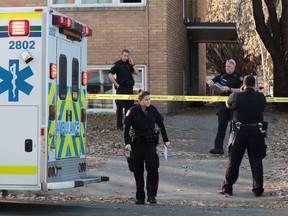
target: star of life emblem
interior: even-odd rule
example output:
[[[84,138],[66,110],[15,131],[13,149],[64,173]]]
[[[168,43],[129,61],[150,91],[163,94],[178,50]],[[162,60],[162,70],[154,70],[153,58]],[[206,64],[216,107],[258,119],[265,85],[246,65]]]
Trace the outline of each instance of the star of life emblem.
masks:
[[[21,70],[19,70],[19,60],[11,59],[13,60],[9,60],[9,69],[7,70],[0,66],[0,94],[4,93],[4,92],[8,91],[8,101],[11,102],[18,102],[19,100],[19,90],[27,95],[29,95],[30,94],[33,88],[33,86],[25,81],[27,79],[33,75],[33,73],[30,67],[31,66],[28,66]]]

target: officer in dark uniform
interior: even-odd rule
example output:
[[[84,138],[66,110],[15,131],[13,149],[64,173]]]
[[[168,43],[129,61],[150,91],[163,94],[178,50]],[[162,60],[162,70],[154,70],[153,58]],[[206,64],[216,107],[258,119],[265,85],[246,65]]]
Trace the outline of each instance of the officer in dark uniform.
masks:
[[[223,182],[221,194],[225,194],[232,195],[233,191],[233,185],[237,180],[239,173],[239,167],[246,149],[247,149],[249,161],[251,168],[253,180],[253,188],[252,190],[255,196],[261,196],[264,191],[263,184],[263,168],[262,161],[266,154],[266,146],[264,141],[267,125],[263,118],[263,114],[266,104],[266,99],[263,93],[257,92],[255,90],[255,78],[251,75],[244,77],[244,83],[243,90],[241,87],[241,92],[231,94],[226,102],[227,107],[232,110],[232,126],[229,139],[228,152],[228,156],[229,160],[224,182]]]
[[[133,94],[134,79],[133,78],[132,74],[138,75],[140,73],[139,72],[132,59],[130,55],[129,50],[125,49],[123,49],[121,53],[121,59],[115,62],[110,71],[108,75],[108,76],[110,80],[114,85],[116,89],[116,94]],[[125,109],[125,114],[126,114],[128,110],[132,107],[134,103],[133,100],[115,100],[117,108],[116,112],[117,120],[117,129],[119,130],[123,130],[123,109]],[[114,76],[114,75],[116,74],[116,80]]]
[[[235,71],[236,66],[236,62],[232,59],[230,59],[226,61],[226,65],[225,66],[226,72],[215,77],[209,82],[207,84],[211,87],[212,87],[217,84],[221,85],[220,91],[220,95],[223,96],[228,96],[233,92],[239,92],[243,82],[243,77],[241,73],[237,71]],[[223,145],[227,128],[228,122],[230,121],[231,117],[231,112],[225,105],[225,103],[219,103],[219,106],[217,114],[218,116],[218,128],[216,136],[214,143],[214,148],[210,150],[211,155],[212,154],[224,154]]]
[[[136,204],[145,204],[144,179],[144,162],[147,173],[146,186],[148,199],[146,200],[153,205],[157,202],[155,198],[157,195],[159,176],[158,170],[159,166],[159,158],[157,154],[156,149],[159,139],[159,134],[155,130],[155,124],[157,124],[161,132],[165,147],[170,144],[168,139],[165,127],[163,123],[164,119],[155,106],[151,105],[150,97],[150,93],[146,91],[138,90],[139,99],[139,104],[135,105],[127,112],[125,120],[125,129],[124,133],[125,147],[125,151],[131,151],[130,155],[129,164],[130,169],[134,174],[136,185]],[[133,133],[131,136],[131,126]]]

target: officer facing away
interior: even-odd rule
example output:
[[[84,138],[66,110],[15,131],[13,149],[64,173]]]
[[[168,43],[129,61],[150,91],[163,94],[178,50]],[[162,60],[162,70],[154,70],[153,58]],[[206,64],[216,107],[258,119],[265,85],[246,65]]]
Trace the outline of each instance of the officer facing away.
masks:
[[[121,59],[115,62],[110,71],[108,75],[108,76],[110,80],[114,85],[116,89],[116,94],[133,94],[133,87],[135,83],[132,74],[138,75],[139,73],[138,69],[135,65],[130,55],[129,50],[125,49],[123,49],[121,53]],[[123,129],[123,109],[125,109],[125,115],[129,109],[133,106],[134,102],[133,100],[115,100],[117,108],[116,112],[117,122],[117,129],[122,131]],[[114,76],[114,75],[116,74],[116,80]]]
[[[237,180],[239,172],[239,167],[246,149],[247,149],[249,161],[251,168],[253,180],[253,188],[252,190],[255,196],[261,196],[264,191],[263,184],[263,170],[262,161],[266,155],[266,146],[264,140],[266,134],[267,124],[263,119],[263,114],[266,104],[266,99],[263,93],[255,91],[255,80],[254,76],[250,75],[244,78],[244,85],[239,93],[234,93],[230,95],[226,102],[227,107],[232,110],[232,124],[228,148],[228,159],[229,159],[224,182],[223,182],[221,194],[225,194],[232,195],[233,191],[233,185]]]
[[[243,82],[243,77],[241,73],[237,71],[235,71],[236,65],[236,64],[235,60],[231,59],[230,59],[226,61],[225,68],[226,72],[216,76],[210,81],[206,83],[211,87],[212,87],[217,84],[220,84],[220,95],[223,96],[228,96],[232,93],[235,92],[239,92]],[[231,111],[224,105],[226,104],[221,102],[219,105],[217,114],[218,116],[218,127],[216,137],[214,143],[214,148],[210,150],[211,155],[212,154],[224,154],[223,145],[227,128],[228,122],[230,121],[231,117]]]
[[[165,147],[170,144],[168,139],[165,127],[163,123],[164,119],[155,106],[151,105],[150,94],[148,91],[142,91],[141,88],[138,92],[138,98],[139,104],[135,105],[127,112],[125,120],[125,129],[124,133],[125,147],[125,151],[131,151],[130,155],[129,166],[130,169],[134,174],[136,186],[136,204],[145,204],[144,179],[144,163],[147,172],[146,185],[148,199],[147,200],[150,204],[154,204],[157,202],[155,198],[157,194],[159,179],[159,175],[158,171],[159,165],[159,158],[156,150],[159,139],[159,133],[155,132],[155,125],[157,124],[161,132]],[[132,126],[134,133],[131,137],[129,132]]]

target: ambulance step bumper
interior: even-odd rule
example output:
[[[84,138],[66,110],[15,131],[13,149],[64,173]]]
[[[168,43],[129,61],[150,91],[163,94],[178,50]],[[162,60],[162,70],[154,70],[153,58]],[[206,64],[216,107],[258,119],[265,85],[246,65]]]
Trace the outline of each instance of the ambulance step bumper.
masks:
[[[45,191],[47,191],[57,189],[72,188],[77,187],[81,187],[87,185],[87,184],[104,182],[105,181],[109,181],[109,177],[105,176],[84,176],[86,177],[82,177],[82,178],[69,181],[52,182],[45,184],[43,182],[42,186],[42,190]]]
[[[85,177],[75,181],[75,187],[79,187],[83,186],[87,184],[94,183],[101,183],[99,182],[109,181],[109,177],[105,176],[92,176],[90,177]]]

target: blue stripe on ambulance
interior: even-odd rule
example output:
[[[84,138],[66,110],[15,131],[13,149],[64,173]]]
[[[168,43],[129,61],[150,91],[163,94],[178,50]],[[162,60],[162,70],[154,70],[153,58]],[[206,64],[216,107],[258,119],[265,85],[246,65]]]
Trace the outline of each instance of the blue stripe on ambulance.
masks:
[[[73,113],[75,113],[74,117],[75,115],[75,121],[79,121],[77,109],[76,104],[75,102],[71,103],[73,104]]]
[[[30,32],[29,36],[27,37],[41,37],[42,36],[41,32]],[[0,32],[0,38],[5,38],[10,37],[8,33],[9,32]]]
[[[61,138],[61,133],[60,136],[60,144],[58,141],[58,147],[57,158],[69,157],[74,156],[78,156],[82,153],[78,151],[81,150],[83,155],[84,153],[85,155],[85,144],[83,139],[81,135],[76,136],[76,134],[64,134]],[[81,98],[79,98],[78,102],[72,102],[68,108],[68,109],[72,108],[71,109],[73,116],[73,121],[70,119],[71,122],[79,122],[79,118],[81,107],[80,109],[80,104],[82,104]],[[58,121],[65,121],[62,116],[67,112],[65,112],[67,108],[67,104],[69,100],[60,100],[60,107],[58,117]],[[67,97],[71,95],[71,87],[67,87]],[[84,123],[84,125],[84,132],[86,128]],[[81,133],[81,129],[79,132]]]
[[[74,149],[76,155],[78,156],[79,155],[78,151],[79,153],[76,141],[76,136],[72,136],[72,141]]]
[[[76,102],[74,102],[72,103],[73,109],[73,113],[76,113],[74,114],[75,118],[75,121],[79,121],[79,113],[77,111]],[[77,154],[78,156],[80,152],[79,152],[77,144],[76,136],[72,136],[73,144],[76,156]],[[81,140],[81,138],[80,141],[80,147],[82,151],[83,142],[82,144]],[[80,132],[81,134],[81,130],[80,128]],[[80,135],[79,138],[81,137]]]
[[[80,140],[81,146],[80,145],[82,154],[83,155],[87,154],[86,153],[84,143],[83,138],[84,137],[80,136]],[[86,125],[84,124],[83,123],[84,131],[86,131]]]
[[[60,112],[59,113],[58,120],[61,121],[62,119],[62,118],[64,111],[65,105],[65,101],[61,101]]]
[[[62,152],[64,147],[66,136],[59,138],[61,139],[60,144],[59,151],[58,152],[58,156],[56,157],[61,158]]]
[[[8,32],[0,32],[0,38],[2,38],[9,37]]]
[[[49,105],[55,105],[55,92],[56,94],[55,88],[53,91],[52,87],[56,84],[48,83],[49,100]],[[52,123],[56,124],[55,123],[54,119],[52,122],[49,118],[49,115],[47,116],[48,120],[48,133],[54,135],[55,131],[54,132],[55,128],[55,124],[53,129],[50,127],[52,127]],[[48,145],[50,148],[51,144],[54,144],[55,145],[56,140],[55,142],[56,137],[54,136],[50,136],[52,137],[49,137],[48,141],[49,141]]]
[[[41,37],[41,32],[30,32],[29,37]]]
[[[56,101],[55,96],[55,90],[54,93],[52,96],[52,103],[50,104],[55,105],[55,99]],[[48,92],[50,92],[52,87],[52,83],[49,83],[48,88]]]
[[[86,102],[87,93],[86,89],[82,89],[84,97],[85,98],[80,98],[79,103],[80,101],[80,107],[82,108],[86,108],[86,104],[83,104],[83,101]],[[85,137],[81,136],[80,137],[81,145],[81,149],[84,156],[86,153],[85,141],[82,139]],[[87,126],[85,122],[83,122],[82,125],[84,130],[82,131],[86,131],[86,126]],[[80,92],[80,97],[82,97],[82,95]]]

